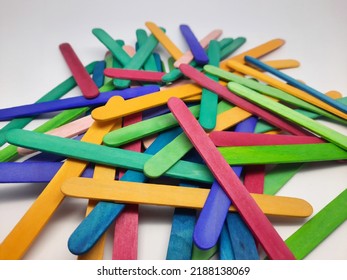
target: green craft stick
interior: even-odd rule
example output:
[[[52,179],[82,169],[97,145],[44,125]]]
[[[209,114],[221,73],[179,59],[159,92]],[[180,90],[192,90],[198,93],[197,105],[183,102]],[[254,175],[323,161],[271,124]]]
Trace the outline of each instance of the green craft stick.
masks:
[[[292,163],[307,162],[330,161],[347,159],[347,151],[331,143],[323,143],[321,144],[277,145],[271,146],[253,146],[231,147],[218,147],[218,149],[229,164],[232,165],[259,164],[269,164]]]
[[[199,249],[196,245],[193,245],[192,254],[192,260],[208,260],[212,258],[218,251],[218,245],[216,245],[213,247],[207,250],[203,250]]]
[[[254,91],[248,88],[233,82],[228,83],[228,88],[236,94],[244,98],[253,102],[262,107],[267,109],[272,112],[279,115],[288,120],[302,126],[318,135],[327,140],[335,144],[344,149],[347,149],[347,137],[340,133],[311,119],[293,110],[288,107],[274,101],[264,96],[260,95]]]
[[[246,42],[246,38],[242,37],[236,37],[232,42],[228,41],[225,41],[226,43],[225,47],[221,47],[221,60],[225,59],[237,50]],[[222,43],[223,39],[221,42]]]
[[[38,103],[55,100],[59,99],[67,93],[77,85],[75,80],[72,76],[67,79],[58,85],[50,91],[37,100],[36,103]],[[11,121],[0,130],[0,146],[3,146],[6,142],[4,134],[9,130],[16,128],[22,128],[24,127],[32,121],[35,117],[26,117],[28,118],[23,118],[15,119]],[[91,62],[93,63],[88,64],[85,68],[90,75],[93,72],[94,66],[96,62]]]
[[[199,122],[202,127],[207,131],[213,130],[216,124],[217,110],[218,99],[218,95],[207,89],[203,88],[202,90],[201,105],[200,109]],[[215,66],[219,66],[220,60],[220,49],[218,41],[212,39],[209,45],[208,52],[209,64]],[[208,77],[218,82],[218,77],[211,75],[207,74]]]
[[[172,56],[168,58],[168,63],[169,71],[171,71],[175,69],[174,64],[175,60]]]
[[[193,146],[191,142],[188,138],[183,132],[173,140],[154,155],[151,159],[147,161],[144,167],[144,172],[146,176],[156,178],[162,175],[168,170],[179,160],[193,148]],[[221,103],[223,104],[217,108],[218,114],[224,112],[223,109],[228,110],[229,108],[225,103]]]
[[[113,57],[112,53],[108,52],[105,56],[105,64],[106,62],[105,68],[111,68],[116,66],[114,64],[118,64],[119,62],[113,58]],[[112,78],[105,76],[104,80],[104,84],[110,83],[111,81],[113,84],[113,78]],[[115,60],[115,63],[114,62]]]
[[[225,71],[215,66],[205,65],[204,70],[208,73],[216,76],[225,80],[234,82],[259,92],[290,104],[316,113],[343,124],[346,125],[347,121],[341,118],[309,103],[298,98],[283,91],[278,89],[258,82],[252,79],[241,77],[234,74],[230,72]]]
[[[7,141],[11,144],[40,151],[48,152],[84,161],[94,162],[93,163],[124,168],[142,172],[145,162],[152,157],[151,155],[132,151],[84,142],[74,140],[20,129],[14,129],[6,133]],[[164,174],[170,177],[186,180],[190,180],[207,183],[211,183],[213,179],[213,176],[205,165],[186,161],[178,162],[169,170]]]
[[[285,242],[289,248],[293,253],[297,259],[303,259],[322,242],[337,228],[346,221],[347,217],[347,188],[335,198],[301,227],[285,241]]]
[[[138,70],[141,68],[158,44],[158,41],[152,33],[147,39],[145,43],[140,47],[130,61],[124,65],[124,68],[129,69]],[[118,79],[114,79],[114,84],[115,84],[117,88],[125,88],[130,86],[130,80]]]
[[[117,147],[156,133],[172,128],[179,125],[171,112],[163,115],[139,122],[122,128],[111,132],[105,135],[103,139],[104,144],[110,146]],[[196,105],[189,108],[193,115],[197,117],[199,114],[200,109],[200,105]]]
[[[136,31],[136,35],[139,48],[143,47],[148,39],[148,37],[147,32],[143,29],[137,29]],[[155,59],[152,53],[145,62],[143,66],[144,71],[145,70],[154,71],[158,71],[155,60]]]

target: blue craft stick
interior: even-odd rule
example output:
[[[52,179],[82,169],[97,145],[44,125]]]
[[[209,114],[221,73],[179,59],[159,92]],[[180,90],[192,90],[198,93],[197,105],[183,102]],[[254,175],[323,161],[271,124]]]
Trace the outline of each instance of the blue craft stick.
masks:
[[[68,240],[68,247],[71,253],[78,255],[83,254],[89,251],[109,227],[112,223],[122,211],[126,205],[107,202],[99,202],[89,214],[77,227]],[[161,149],[181,132],[177,127],[176,129],[170,130],[159,135],[149,148],[144,152],[148,154],[154,154]],[[144,182],[147,180],[146,176],[141,172],[130,170],[128,170],[121,179],[121,181]]]
[[[194,57],[194,60],[200,65],[204,65],[208,63],[209,59],[204,49],[189,26],[184,24],[183,24],[181,25],[180,26],[180,30],[186,41]]]
[[[235,260],[235,256],[231,242],[228,229],[226,223],[224,223],[220,236],[219,241],[219,258],[222,260]]]
[[[31,104],[8,108],[0,110],[0,121],[10,120],[14,118],[24,117],[42,114],[45,113],[69,109],[75,108],[86,107],[92,107],[104,105],[112,96],[121,96],[125,99],[133,98],[139,96],[158,91],[161,89],[157,86],[149,85],[146,86],[121,90],[116,90],[108,92],[104,92],[95,98],[91,99],[87,99],[82,96],[68,98],[57,100]]]
[[[212,185],[211,189],[198,219],[194,232],[194,241],[196,245],[200,248],[205,250],[211,248],[217,243],[231,203],[230,199],[226,195],[222,189],[217,181],[215,180]],[[238,124],[235,129],[236,132],[253,132],[257,121],[257,117],[251,117]],[[233,166],[232,168],[236,175],[240,176],[242,171],[242,167],[238,166]]]
[[[92,76],[92,78],[94,82],[98,88],[102,87],[104,83],[104,70],[106,66],[106,65],[105,61],[98,61],[95,65],[94,70]]]
[[[158,72],[165,72],[163,68],[163,64],[161,60],[160,55],[157,53],[153,53],[153,56],[156,66]]]
[[[328,96],[309,86],[305,84],[304,84],[288,75],[264,63],[257,59],[250,56],[245,56],[245,61],[254,65],[259,68],[272,74],[282,79],[291,85],[299,89],[304,91],[322,101],[341,111],[345,113],[347,113],[347,106],[335,100]]]

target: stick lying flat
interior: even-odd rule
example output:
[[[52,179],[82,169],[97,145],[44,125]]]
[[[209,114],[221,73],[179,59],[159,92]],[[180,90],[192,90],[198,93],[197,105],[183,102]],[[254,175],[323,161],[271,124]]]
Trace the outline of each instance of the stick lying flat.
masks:
[[[61,189],[64,194],[69,196],[76,197],[102,200],[113,201],[132,204],[146,204],[177,207],[200,209],[202,208],[207,197],[209,190],[207,189],[166,185],[153,184],[97,179],[81,178],[77,177],[66,180],[62,185]],[[312,209],[311,205],[302,199],[277,196],[272,196],[256,194],[252,194],[252,196],[265,214],[278,216],[299,217],[309,217],[312,213]],[[230,211],[236,211],[236,207],[230,207]]]
[[[218,151],[212,142],[208,137],[202,128],[189,111],[182,100],[175,98],[171,98],[168,103],[169,108],[177,119],[180,125],[215,177],[218,181],[225,192],[232,201],[255,236],[259,241],[271,259],[294,259],[293,255],[285,244],[280,236],[275,230],[269,221],[257,205],[239,179]]]

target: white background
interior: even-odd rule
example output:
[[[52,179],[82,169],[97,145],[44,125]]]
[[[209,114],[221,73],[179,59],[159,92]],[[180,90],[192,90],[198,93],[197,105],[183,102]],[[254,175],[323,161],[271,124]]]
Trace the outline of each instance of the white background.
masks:
[[[186,1],[116,1],[86,1],[0,0],[1,7],[0,12],[0,108],[32,103],[68,77],[70,73],[58,49],[59,44],[66,42],[70,43],[84,64],[103,59],[105,48],[91,33],[92,28],[99,27],[103,28],[115,38],[123,39],[128,44],[135,44],[135,29],[145,28],[145,21],[152,21],[166,28],[168,36],[183,50],[188,49],[179,31],[179,24],[188,23],[199,39],[214,28],[222,28],[224,37],[245,36],[248,42],[239,50],[241,52],[275,38],[283,38],[287,44],[265,58],[270,59],[294,58],[301,62],[300,68],[284,71],[321,91],[337,90],[347,97],[347,19],[345,15],[347,8],[347,2],[342,0],[306,0],[278,1],[274,0],[252,1],[213,0]],[[299,197],[307,200],[313,205],[315,213],[346,188],[347,177],[346,164],[326,163],[308,165],[283,188],[278,194]],[[52,260],[75,259],[66,246],[67,240],[84,215],[86,200],[66,199],[26,254],[24,259],[48,259]],[[139,235],[139,259],[165,259],[170,229],[172,209],[163,207],[141,207]],[[44,187],[44,184],[1,184],[0,189],[0,240],[4,239]],[[347,227],[346,222],[314,251],[306,259],[347,259]],[[284,239],[288,237],[303,224],[304,220],[272,219],[274,225]],[[326,124],[347,135],[347,129],[339,125],[327,123]],[[105,254],[105,260],[111,257],[111,238]],[[37,121],[27,127],[33,128],[41,122]],[[79,95],[78,90],[74,90],[69,95]],[[167,57],[163,49],[158,50]]]

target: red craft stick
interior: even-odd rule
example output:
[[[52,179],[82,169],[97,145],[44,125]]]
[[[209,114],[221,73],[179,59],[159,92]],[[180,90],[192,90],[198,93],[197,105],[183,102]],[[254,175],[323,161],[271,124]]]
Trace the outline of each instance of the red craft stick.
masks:
[[[66,62],[72,73],[72,74],[82,93],[85,98],[96,98],[99,94],[99,90],[98,88],[86,70],[74,51],[70,44],[66,43],[62,43],[59,47],[62,54]]]
[[[209,136],[213,143],[217,146],[223,147],[234,146],[250,146],[273,145],[277,145],[300,144],[305,144],[324,143],[323,139],[313,136],[303,136],[283,135],[261,134],[245,133],[241,132],[219,131],[214,131],[209,134]]]
[[[127,205],[115,221],[114,239],[112,259],[115,260],[137,260],[138,244],[138,205]],[[123,126],[127,126],[142,120],[142,112],[125,117],[123,122]],[[141,141],[135,141],[122,147],[125,149],[133,151],[141,152],[142,145]],[[119,175],[120,179],[123,175],[124,171],[121,171]]]
[[[106,68],[104,71],[104,75],[108,77],[121,79],[125,79],[135,81],[140,81],[157,82],[161,82],[163,76],[167,73],[161,72],[152,71],[138,70],[122,69],[118,68]]]
[[[244,178],[244,184],[247,189],[250,193],[253,193],[262,194],[264,189],[265,171],[265,165],[251,165],[245,167]]]
[[[268,255],[270,259],[295,259],[294,256],[275,229],[256,203],[242,183],[216,148],[203,129],[188,109],[182,100],[175,98],[170,98],[168,105],[173,114],[191,142],[204,160],[206,164],[227,195],[233,202],[235,206],[254,235],[258,240]]]
[[[234,94],[228,89],[217,82],[211,79],[191,66],[186,64],[182,64],[178,67],[184,75],[193,80],[198,84],[203,87],[217,94],[222,98],[254,115],[260,117],[271,124],[283,130],[295,135],[312,135],[307,131],[299,127],[287,122],[275,115]]]

